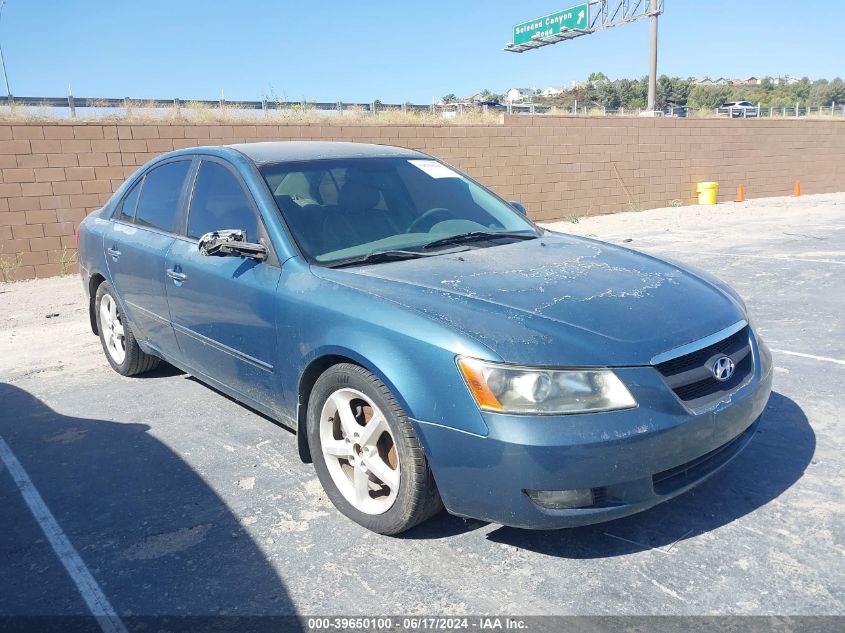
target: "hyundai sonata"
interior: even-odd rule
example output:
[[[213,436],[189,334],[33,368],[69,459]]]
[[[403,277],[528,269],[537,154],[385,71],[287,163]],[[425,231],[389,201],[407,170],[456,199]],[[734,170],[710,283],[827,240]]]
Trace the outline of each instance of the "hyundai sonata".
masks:
[[[100,337],[107,361],[124,377],[149,371],[163,360],[295,430],[300,458],[312,463],[329,498],[342,513],[370,529],[387,535],[403,532],[444,508],[457,515],[528,528],[556,528],[600,522],[638,512],[686,491],[723,467],[749,443],[771,391],[772,365],[769,351],[750,325],[743,300],[728,286],[706,273],[614,245],[545,230],[528,221],[520,204],[506,201],[452,167],[416,150],[353,143],[279,142],[184,149],[157,157],[129,178],[102,209],[86,217],[79,230],[80,263],[93,332]]]

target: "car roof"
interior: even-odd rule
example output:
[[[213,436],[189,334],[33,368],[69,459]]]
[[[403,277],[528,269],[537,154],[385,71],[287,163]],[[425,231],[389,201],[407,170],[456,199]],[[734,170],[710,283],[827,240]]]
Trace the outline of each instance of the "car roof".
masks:
[[[227,146],[245,155],[257,164],[328,159],[387,157],[428,158],[428,156],[420,152],[406,148],[384,145],[347,142],[312,141],[278,141],[235,144]]]

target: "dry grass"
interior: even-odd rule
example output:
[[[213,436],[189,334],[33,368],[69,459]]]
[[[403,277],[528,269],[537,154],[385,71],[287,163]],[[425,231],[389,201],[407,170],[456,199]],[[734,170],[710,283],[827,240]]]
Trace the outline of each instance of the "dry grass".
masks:
[[[18,253],[19,254],[0,254],[0,282],[11,282],[15,280],[15,276],[18,269],[21,265],[22,254]]]
[[[270,100],[267,111],[240,108],[237,103],[225,103],[221,106],[191,101],[164,107],[155,107],[151,102],[127,101],[123,108],[107,107],[106,103],[93,102],[87,107],[76,106],[76,117],[72,118],[54,108],[0,103],[0,122],[37,122],[60,121],[142,123],[172,122],[189,123],[236,123],[263,122],[279,124],[318,124],[338,125],[361,124],[407,124],[411,125],[474,124],[498,124],[503,122],[503,114],[493,111],[485,112],[478,108],[464,108],[463,112],[445,116],[443,112],[435,112],[383,107],[374,114],[361,107],[345,106],[342,112],[318,110],[309,104],[280,107]]]
[[[60,275],[66,275],[74,271],[75,268],[78,263],[78,253],[76,249],[70,249],[64,248],[60,257]]]

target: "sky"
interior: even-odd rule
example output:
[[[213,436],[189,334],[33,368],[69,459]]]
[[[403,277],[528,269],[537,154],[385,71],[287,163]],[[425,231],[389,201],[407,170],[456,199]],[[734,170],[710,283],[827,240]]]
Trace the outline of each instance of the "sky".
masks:
[[[101,97],[212,99],[249,100],[267,99],[357,102],[428,103],[451,92],[463,96],[487,89],[501,94],[511,87],[548,87],[586,79],[591,71],[602,71],[611,78],[639,78],[648,72],[648,19],[521,54],[503,52],[514,24],[577,4],[578,0],[428,0],[415,2],[391,0],[245,0],[224,2],[215,0],[7,0],[0,22],[0,40],[13,96],[64,96],[71,85],[74,96]],[[660,18],[658,74],[713,77],[782,76],[830,78],[845,74],[841,51],[845,1],[817,0],[807,3],[784,0],[665,0],[665,12]],[[813,6],[804,13],[796,7]]]

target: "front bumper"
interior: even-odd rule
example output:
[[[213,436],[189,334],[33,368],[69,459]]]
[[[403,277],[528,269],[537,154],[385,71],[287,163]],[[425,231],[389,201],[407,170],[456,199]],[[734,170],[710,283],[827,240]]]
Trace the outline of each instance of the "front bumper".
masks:
[[[695,413],[685,408],[666,386],[658,372],[650,367],[629,367],[614,370],[637,397],[639,408],[598,414],[544,417],[483,414],[490,434],[482,436],[416,420],[445,507],[454,514],[516,527],[541,529],[571,527],[602,522],[639,512],[687,491],[721,469],[742,451],[752,438],[771,391],[772,371],[770,362],[762,363],[756,337],[751,337],[755,364],[752,379],[711,410]],[[586,488],[601,489],[605,497],[599,504],[586,508],[559,510],[543,508],[530,499],[525,490],[566,490]]]

